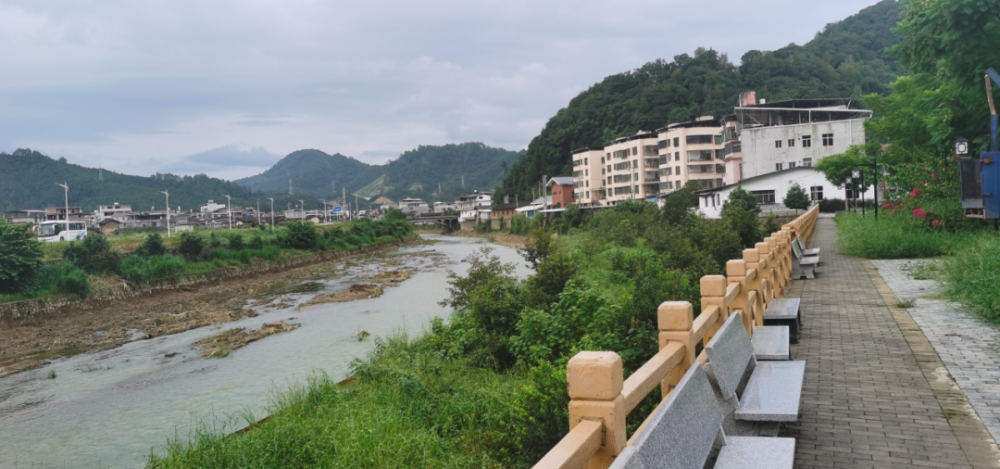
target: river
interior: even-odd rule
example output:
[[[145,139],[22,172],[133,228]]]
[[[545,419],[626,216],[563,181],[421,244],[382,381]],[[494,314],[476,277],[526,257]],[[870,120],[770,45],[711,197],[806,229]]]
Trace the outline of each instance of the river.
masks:
[[[449,311],[437,304],[447,296],[447,275],[452,271],[464,276],[469,266],[461,261],[487,243],[483,239],[430,236],[437,244],[407,246],[390,254],[403,254],[434,250],[442,256],[403,255],[396,258],[400,264],[389,268],[416,268],[414,276],[375,299],[292,308],[317,294],[341,291],[386,267],[375,256],[339,262],[330,270],[336,274],[287,288],[270,305],[252,306],[260,315],[215,327],[204,327],[173,335],[135,341],[114,349],[56,360],[42,367],[0,378],[0,468],[142,468],[152,452],[161,452],[169,437],[185,441],[192,430],[201,424],[217,431],[234,431],[247,425],[247,415],[260,419],[280,391],[305,383],[310,376],[323,372],[338,380],[347,376],[349,362],[371,351],[374,337],[400,333],[418,336],[435,316],[446,317]],[[278,321],[302,324],[297,330],[265,337],[223,358],[203,359],[194,343],[231,327],[255,328],[266,322]],[[501,261],[517,263],[519,276],[529,274],[515,249],[492,245]],[[373,336],[358,342],[358,332],[364,330]]]

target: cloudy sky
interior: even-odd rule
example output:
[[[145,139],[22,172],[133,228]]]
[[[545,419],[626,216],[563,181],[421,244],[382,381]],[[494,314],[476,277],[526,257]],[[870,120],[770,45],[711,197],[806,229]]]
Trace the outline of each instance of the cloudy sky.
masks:
[[[674,0],[563,1],[503,0],[417,2],[377,0],[358,2],[303,0],[148,0],[0,0],[0,152],[27,147],[80,164],[145,175],[157,172],[200,173],[233,179],[258,173],[292,150],[311,148],[353,156],[369,163],[381,163],[419,145],[474,141],[512,149],[524,148],[549,118],[571,98],[608,75],[633,69],[649,61],[692,52],[698,45],[724,51],[734,62],[749,49],[769,50],[810,40],[824,25],[855,13],[876,0],[718,0],[701,2]]]

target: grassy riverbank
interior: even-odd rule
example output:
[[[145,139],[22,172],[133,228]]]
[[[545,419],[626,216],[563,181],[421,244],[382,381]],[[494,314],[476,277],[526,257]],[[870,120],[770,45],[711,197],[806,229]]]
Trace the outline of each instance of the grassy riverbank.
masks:
[[[341,388],[323,376],[280,398],[270,410],[271,417],[251,430],[228,436],[222,432],[202,431],[185,440],[172,442],[165,454],[151,458],[150,467],[484,467],[529,468],[568,432],[565,365],[580,350],[616,350],[622,357],[628,375],[658,351],[656,307],[664,300],[690,300],[699,311],[698,283],[701,275],[723,273],[725,260],[739,257],[744,244],[759,240],[765,231],[752,211],[736,208],[727,211],[724,220],[708,220],[689,214],[684,206],[658,210],[654,204],[626,202],[591,217],[553,223],[562,234],[538,228],[529,234],[522,255],[536,273],[526,279],[514,278],[512,265],[504,265],[487,250],[469,258],[469,275],[452,277],[449,304],[454,310],[447,322],[438,318],[419,339],[382,338],[371,355],[352,363],[353,379]],[[639,405],[628,421],[631,432],[659,401],[653,397]]]

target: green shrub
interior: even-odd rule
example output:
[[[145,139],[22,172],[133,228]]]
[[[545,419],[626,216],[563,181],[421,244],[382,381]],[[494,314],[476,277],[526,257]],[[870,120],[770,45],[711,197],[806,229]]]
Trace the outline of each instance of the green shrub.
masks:
[[[241,250],[246,247],[242,235],[238,234],[233,234],[229,239],[227,246],[228,249],[233,250]]]
[[[968,240],[971,232],[962,231],[951,232],[940,229],[929,229],[921,226],[920,221],[907,212],[893,215],[882,213],[876,221],[872,213],[863,218],[861,214],[839,214],[836,219],[838,226],[838,247],[842,253],[853,256],[872,259],[922,258],[939,256],[949,253],[955,247]]]
[[[84,271],[72,264],[67,262],[58,262],[45,265],[40,271],[38,278],[36,296],[44,296],[45,294],[62,293],[76,295],[81,298],[86,298],[91,293],[91,284],[87,275]]]
[[[222,241],[217,235],[214,231],[210,233],[209,240],[208,244],[210,248],[214,249],[218,249],[223,247]]]
[[[512,216],[510,224],[510,232],[513,234],[518,234],[522,235],[527,234],[529,227],[529,221],[527,217],[523,215],[519,214]]]
[[[308,250],[316,248],[318,237],[315,225],[311,223],[303,223],[300,222],[287,224],[285,232],[284,242],[287,247],[294,249]],[[353,222],[350,229],[355,229],[363,231],[358,222]]]
[[[25,291],[31,286],[33,278],[41,265],[42,252],[40,244],[33,233],[25,226],[12,225],[0,218],[0,293],[20,293]]]
[[[143,243],[135,252],[137,254],[148,257],[166,254],[166,250],[162,238],[159,233],[154,232],[147,235]]]
[[[113,250],[105,237],[101,235],[90,234],[79,242],[73,241],[63,250],[63,258],[88,273],[98,275],[116,271],[121,258],[120,252]]]
[[[981,234],[944,260],[942,266],[943,292],[950,298],[966,305],[974,312],[983,318],[994,323],[1000,323],[1000,289],[996,288],[1000,280],[1000,240],[990,232]]]
[[[250,249],[259,250],[264,248],[264,241],[259,234],[255,234],[251,239],[247,246]]]
[[[195,261],[201,258],[205,249],[203,241],[201,237],[192,233],[184,232],[181,235],[177,251],[189,261]]]
[[[176,281],[185,270],[187,263],[183,257],[174,255],[162,255],[152,257],[130,256],[123,260],[119,268],[119,274],[131,283],[140,284],[159,281]]]

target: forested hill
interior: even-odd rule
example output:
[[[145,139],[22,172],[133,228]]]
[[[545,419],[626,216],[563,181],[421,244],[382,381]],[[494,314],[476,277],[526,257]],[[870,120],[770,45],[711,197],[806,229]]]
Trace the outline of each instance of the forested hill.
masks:
[[[524,198],[542,175],[571,175],[571,152],[579,148],[600,146],[606,141],[641,130],[655,130],[669,123],[686,121],[701,115],[723,116],[732,112],[741,91],[757,90],[757,97],[773,101],[794,98],[853,97],[857,106],[863,95],[873,93],[888,94],[888,85],[900,72],[897,59],[889,56],[886,49],[900,41],[891,31],[899,20],[900,6],[895,0],[884,0],[842,21],[830,24],[812,40],[803,46],[792,44],[779,50],[764,52],[753,50],[743,55],[738,66],[729,61],[728,57],[715,51],[699,49],[692,55],[682,54],[669,63],[662,59],[648,63],[633,71],[610,76],[573,98],[566,108],[560,109],[530,143],[526,153],[510,170],[499,187],[497,196],[518,193]]]
[[[99,169],[70,164],[63,158],[56,160],[31,149],[19,149],[12,154],[0,153],[0,212],[15,209],[40,209],[49,206],[62,206],[64,202],[64,191],[56,183],[68,182],[69,189],[69,203],[75,206],[80,204],[85,212],[91,212],[100,204],[110,204],[116,202],[131,204],[134,210],[144,211],[154,207],[161,210],[165,205],[165,197],[160,191],[170,191],[170,206],[187,211],[196,208],[210,199],[224,203],[226,194],[231,195],[234,206],[254,204],[263,196],[237,184],[203,175],[181,176],[170,174],[158,174],[148,177],[126,175],[103,169],[103,182]],[[287,197],[276,199],[275,208],[287,208]],[[314,207],[318,205],[308,196],[307,207]]]
[[[396,201],[404,197],[418,197],[429,201],[454,199],[457,195],[474,189],[487,190],[500,183],[506,168],[519,158],[520,153],[492,147],[479,143],[466,143],[437,146],[421,146],[384,165],[370,165],[339,154],[330,155],[318,150],[302,150],[291,153],[262,174],[235,181],[248,188],[271,194],[288,194],[290,180],[292,194],[305,194],[329,200],[341,197],[343,189],[364,198],[386,196]],[[461,184],[464,176],[464,190]]]

